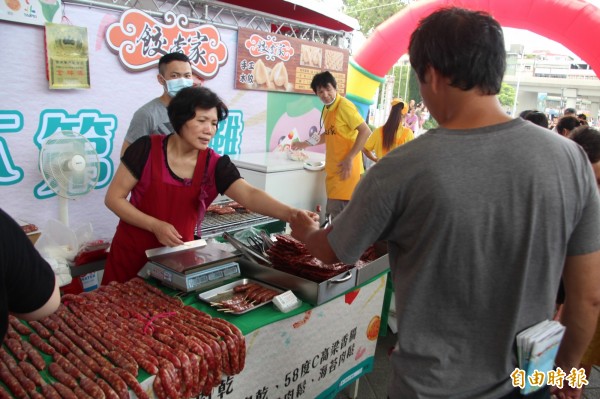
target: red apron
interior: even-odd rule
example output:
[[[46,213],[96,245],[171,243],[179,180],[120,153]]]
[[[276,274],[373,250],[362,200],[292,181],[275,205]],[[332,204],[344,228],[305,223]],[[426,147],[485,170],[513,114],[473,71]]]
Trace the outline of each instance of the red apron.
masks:
[[[197,222],[200,198],[201,183],[205,168],[207,151],[200,151],[197,160],[191,183],[186,185],[173,185],[164,181],[163,174],[169,174],[163,152],[163,141],[167,136],[152,135],[150,156],[152,160],[151,171],[151,182],[146,192],[138,205],[139,210],[158,219],[172,224],[182,236],[183,241],[192,241],[195,228]],[[163,246],[153,233],[131,225],[121,220],[118,225],[105,266],[102,284],[106,284],[112,281],[124,282],[134,278],[147,261],[145,250]]]

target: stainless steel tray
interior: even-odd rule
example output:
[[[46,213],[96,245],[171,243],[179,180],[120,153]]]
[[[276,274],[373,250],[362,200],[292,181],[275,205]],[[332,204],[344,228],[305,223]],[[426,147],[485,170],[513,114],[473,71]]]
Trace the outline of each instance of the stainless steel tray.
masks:
[[[356,269],[357,278],[356,279],[356,286],[361,285],[372,278],[382,273],[390,268],[389,261],[389,254],[385,254],[372,261],[360,268]]]
[[[235,293],[234,292],[234,287],[245,284],[253,283],[275,291],[279,294],[284,292],[284,290],[277,288],[259,281],[246,278],[243,278],[205,292],[198,294],[198,298],[214,307],[221,308],[214,303],[231,299]],[[268,301],[255,305],[243,311],[238,312],[232,311],[227,314],[240,315],[246,313],[272,302],[272,300],[268,300]]]
[[[319,283],[279,270],[241,258],[239,263],[242,275],[248,275],[256,279],[270,283],[283,288],[291,290],[304,301],[314,305],[319,305],[355,287],[356,283],[356,268],[353,268],[329,279]]]

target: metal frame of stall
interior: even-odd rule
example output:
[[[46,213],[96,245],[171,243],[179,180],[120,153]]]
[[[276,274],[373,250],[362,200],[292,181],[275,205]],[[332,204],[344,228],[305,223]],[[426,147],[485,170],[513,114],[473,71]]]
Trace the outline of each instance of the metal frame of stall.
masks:
[[[160,1],[156,0],[64,0],[63,4],[73,4],[125,11],[131,9],[137,9],[155,17],[162,17],[166,12],[171,11],[177,15],[182,14],[186,16],[190,22],[200,24],[211,24],[217,27],[232,29],[236,30],[241,27],[273,33],[282,34],[299,39],[321,43],[347,49],[351,49],[352,33],[341,30],[337,31],[298,21],[217,1],[171,0]]]

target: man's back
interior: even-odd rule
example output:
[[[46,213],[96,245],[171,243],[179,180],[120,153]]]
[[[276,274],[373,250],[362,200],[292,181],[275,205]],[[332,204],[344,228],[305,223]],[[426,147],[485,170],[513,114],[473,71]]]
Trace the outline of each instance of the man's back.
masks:
[[[466,131],[435,129],[390,153],[368,172],[370,178],[359,185],[359,191],[376,193],[384,207],[375,212],[366,205],[372,198],[357,195],[349,205],[346,212],[356,215],[358,209],[368,209],[368,220],[352,220],[360,226],[379,224],[386,227],[382,239],[388,240],[396,297],[399,349],[391,355],[395,370],[390,391],[402,398],[433,397],[497,398],[510,391],[509,374],[517,367],[514,340],[518,332],[552,315],[553,305],[567,249],[570,255],[598,250],[595,238],[586,239],[584,231],[572,234],[584,213],[583,208],[589,198],[597,195],[594,184],[581,184],[581,179],[591,177],[585,154],[577,147],[557,135],[524,121],[518,119],[504,124]],[[338,255],[363,247],[362,240],[372,240],[368,232],[342,248],[336,243],[345,242],[346,218],[340,218],[328,238]],[[594,221],[600,216],[596,207]]]

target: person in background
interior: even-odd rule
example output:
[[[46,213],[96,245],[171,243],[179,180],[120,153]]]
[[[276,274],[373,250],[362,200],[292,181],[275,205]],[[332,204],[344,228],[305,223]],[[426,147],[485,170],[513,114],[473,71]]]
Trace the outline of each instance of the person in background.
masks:
[[[161,96],[153,99],[141,107],[134,113],[125,137],[121,150],[122,157],[128,146],[140,137],[154,134],[165,135],[173,133],[173,129],[169,120],[167,113],[167,108],[172,98],[181,88],[190,87],[194,85],[190,60],[186,55],[180,52],[169,53],[161,57],[158,64],[158,70],[157,81],[163,88],[163,92]]]
[[[408,113],[404,119],[404,125],[412,131],[415,132],[415,131],[418,127],[419,119],[416,113],[416,109],[413,107],[409,107]]]
[[[563,117],[566,116],[577,116],[577,112],[575,108],[565,108],[563,113]]]
[[[53,313],[60,304],[60,291],[54,272],[51,267],[42,257],[34,247],[32,243],[16,221],[0,208],[0,266],[1,270],[0,277],[0,342],[2,342],[7,331],[9,314],[26,321],[38,320]]]
[[[414,139],[413,132],[408,128],[404,127],[402,122],[403,116],[403,112],[405,105],[401,100],[396,98],[392,100],[390,113],[385,124],[375,129],[373,133],[368,138],[363,151],[366,157],[376,162],[393,149],[409,141]]]
[[[579,126],[580,126],[581,122],[579,120],[576,116],[569,115],[561,117],[556,125],[556,131],[561,135],[567,137],[572,130]]]
[[[577,116],[579,120],[581,125],[588,125],[587,117],[586,114],[582,113],[580,114],[577,115]]]
[[[516,334],[552,317],[560,277],[564,276],[567,299],[563,320],[566,330],[555,364],[567,372],[578,364],[593,334],[600,307],[600,200],[593,173],[584,152],[578,145],[529,122],[507,115],[497,99],[507,63],[502,27],[487,13],[457,8],[441,8],[420,21],[409,42],[410,62],[417,74],[421,97],[440,127],[386,155],[365,174],[346,209],[325,229],[302,214],[291,218],[292,235],[303,242],[314,256],[326,263],[341,261],[352,265],[373,242],[386,239],[395,293],[398,339],[390,358],[393,370],[388,389],[389,399],[424,398],[498,399],[523,397],[511,377],[517,365]],[[549,398],[549,385],[526,398]]]
[[[145,250],[162,246],[173,247],[194,239],[195,230],[201,235],[201,224],[207,208],[219,193],[226,195],[250,210],[288,222],[293,213],[303,212],[282,203],[246,182],[228,156],[221,156],[208,147],[217,130],[218,123],[226,119],[228,110],[222,100],[212,91],[203,87],[182,88],[171,101],[168,107],[168,115],[175,133],[166,136],[160,135],[144,136],[135,141],[126,151],[105,196],[105,205],[120,218],[106,262],[102,285],[114,281],[123,282],[134,278],[147,261]],[[316,214],[307,211],[308,216],[317,218]]]
[[[326,144],[326,162],[325,167],[326,175],[326,188],[327,198],[326,213],[333,218],[339,214],[349,201],[361,175],[364,171],[361,152],[367,139],[372,132],[352,102],[337,93],[337,84],[335,78],[328,70],[314,75],[311,84],[311,88],[324,104],[321,118],[322,130],[318,139],[312,137],[306,141],[292,143],[292,150],[303,149],[311,145]]]
[[[572,130],[568,137],[582,147],[586,154],[592,166],[596,180],[597,187],[600,189],[600,132],[596,129],[586,126],[581,126]],[[596,324],[595,333],[581,361],[580,367],[584,369],[586,376],[589,378],[593,365],[600,365],[600,317]],[[579,399],[584,389],[573,388],[566,384],[560,389],[553,389],[554,393],[558,399]]]
[[[548,120],[547,116],[543,113],[536,110],[534,110],[529,112],[522,118],[544,128],[548,129]]]

